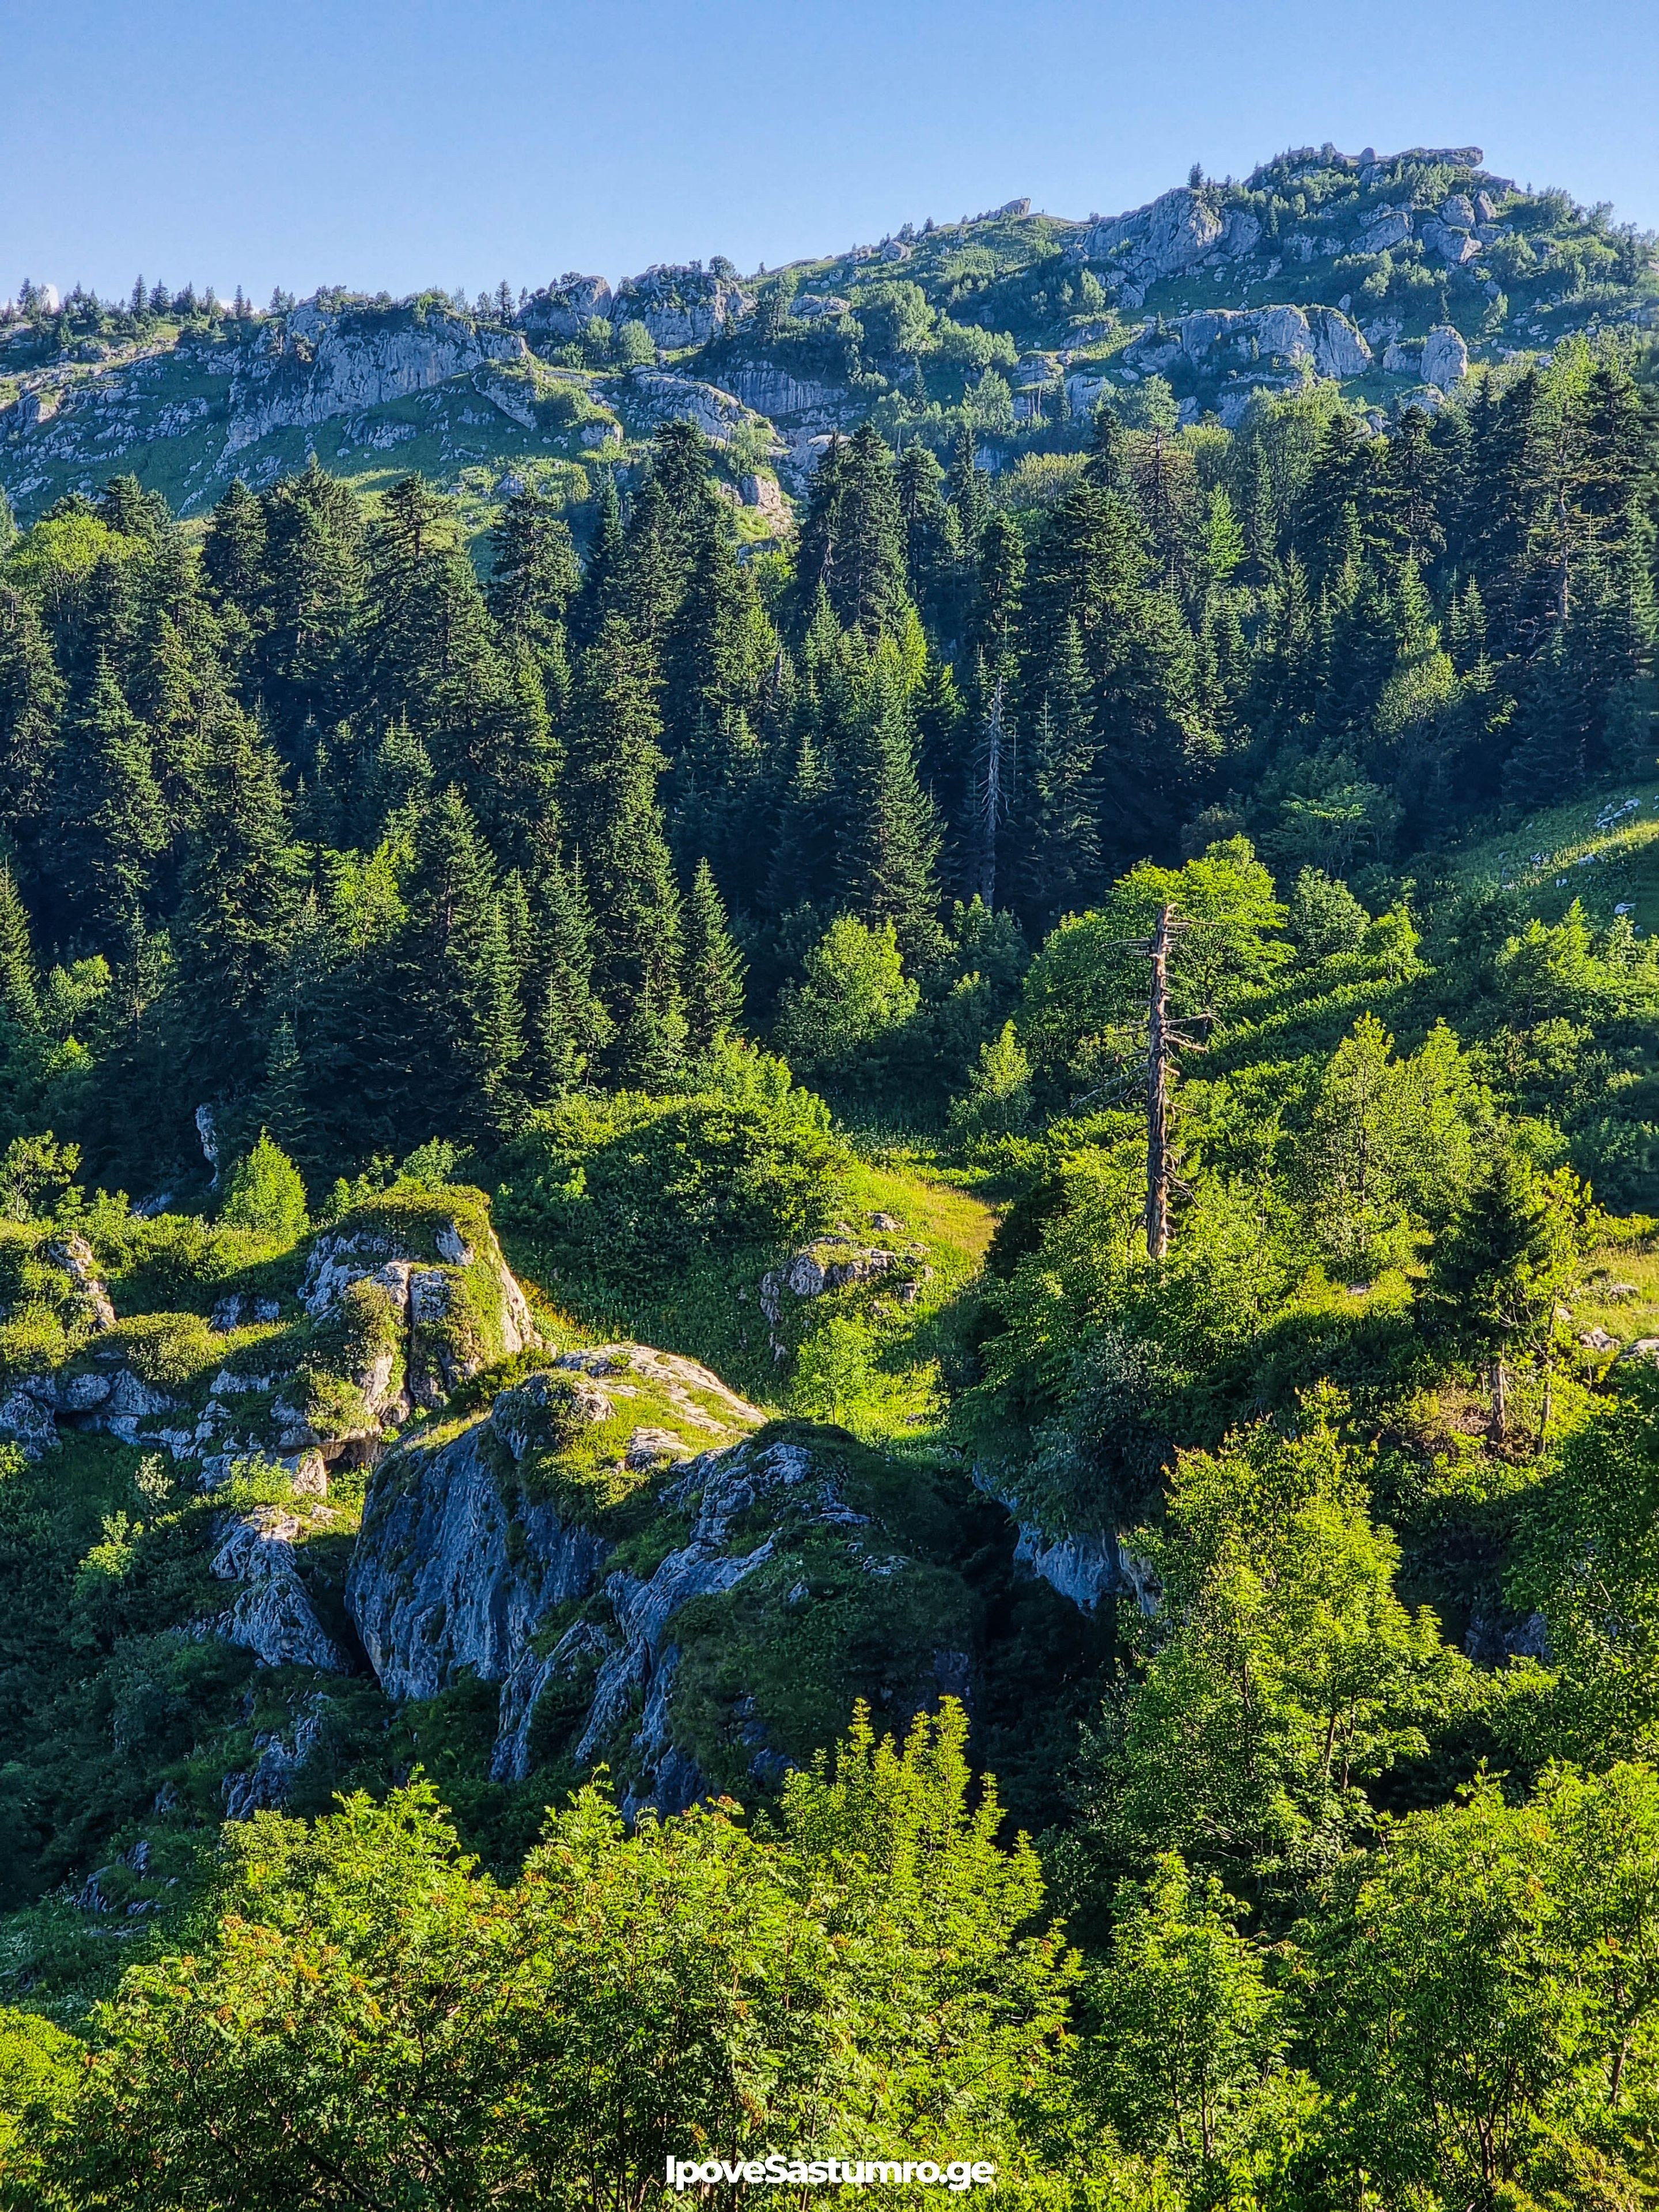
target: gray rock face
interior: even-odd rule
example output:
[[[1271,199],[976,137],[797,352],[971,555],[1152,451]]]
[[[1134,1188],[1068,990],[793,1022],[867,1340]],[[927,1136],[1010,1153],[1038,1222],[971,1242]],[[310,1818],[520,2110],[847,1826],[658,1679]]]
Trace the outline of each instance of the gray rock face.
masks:
[[[117,1316],[106,1287],[98,1271],[95,1256],[85,1238],[73,1231],[48,1242],[45,1248],[47,1259],[69,1276],[76,1290],[83,1321],[96,1334],[114,1327]]]
[[[1425,381],[1444,389],[1465,380],[1468,372],[1468,348],[1460,334],[1448,325],[1431,329],[1424,343],[1420,373]]]
[[[1015,1558],[1081,1609],[1091,1613],[1104,1596],[1131,1598],[1142,1612],[1150,1615],[1156,1608],[1159,1592],[1157,1580],[1145,1561],[1125,1551],[1115,1536],[1098,1532],[1051,1538],[1037,1528],[1021,1523]]]
[[[531,1451],[542,1406],[528,1386],[501,1395],[491,1415],[442,1447],[412,1446],[382,1464],[370,1488],[348,1579],[347,1603],[376,1677],[392,1698],[431,1698],[469,1667],[481,1681],[501,1681],[520,1660],[546,1611],[586,1595],[596,1582],[609,1546],[590,1530],[567,1524],[551,1506],[516,1500],[510,1512],[492,1462],[492,1444],[515,1462]],[[611,1408],[602,1399],[590,1417],[602,1419]]]
[[[315,1694],[301,1705],[289,1738],[276,1731],[256,1734],[253,1745],[259,1756],[253,1770],[227,1773],[222,1786],[227,1819],[234,1821],[246,1821],[258,1810],[279,1808],[287,1802],[295,1780],[319,1740],[326,1709],[325,1699]]]
[[[1163,195],[1148,205],[1092,226],[1067,248],[1072,258],[1097,262],[1116,258],[1129,280],[1141,287],[1184,270],[1206,258],[1222,240],[1224,220],[1206,196],[1182,186]]]
[[[1370,366],[1371,350],[1357,326],[1338,309],[1285,304],[1249,310],[1198,310],[1178,318],[1163,337],[1149,330],[1127,349],[1126,357],[1138,373],[1165,370],[1181,357],[1224,374],[1264,361],[1295,365],[1311,359],[1321,374],[1340,379],[1362,374]]]
[[[589,1668],[596,1675],[584,1747],[611,1733],[636,1683],[648,1685],[645,1747],[667,1756],[668,1620],[689,1598],[729,1587],[770,1553],[769,1540],[738,1555],[729,1549],[732,1521],[770,1490],[805,1479],[806,1455],[782,1446],[783,1458],[752,1455],[747,1445],[691,1459],[663,1496],[665,1504],[696,1507],[690,1539],[646,1582],[619,1571],[606,1583],[616,1631],[580,1620],[546,1656],[534,1650],[535,1630],[554,1607],[589,1596],[599,1583],[610,1546],[596,1533],[526,1498],[501,1474],[549,1444],[550,1419],[604,1421],[641,1380],[665,1395],[680,1423],[721,1440],[761,1423],[761,1414],[697,1363],[635,1344],[585,1348],[497,1397],[490,1414],[443,1445],[413,1444],[382,1463],[371,1486],[347,1583],[347,1602],[378,1680],[392,1697],[433,1697],[468,1668],[479,1680],[503,1684],[494,1771],[514,1778],[527,1771],[534,1707],[548,1686]],[[643,1460],[666,1460],[685,1453],[684,1439],[665,1430],[640,1427],[631,1440]]]
[[[336,1673],[349,1672],[349,1662],[318,1620],[299,1571],[295,1544],[306,1526],[298,1516],[279,1506],[262,1506],[229,1522],[210,1570],[216,1577],[241,1585],[231,1608],[214,1626],[227,1640],[249,1650],[264,1666],[301,1665]],[[313,1523],[331,1511],[325,1507],[313,1510]]]
[[[618,1571],[605,1584],[615,1629],[596,1632],[593,1622],[578,1622],[545,1660],[529,1653],[505,1687],[492,1772],[499,1779],[521,1778],[528,1765],[530,1729],[537,1702],[550,1685],[597,1661],[591,1704],[574,1756],[579,1765],[597,1756],[626,1724],[637,1693],[643,1692],[643,1710],[630,1744],[651,1768],[652,1790],[635,1803],[653,1803],[659,1811],[683,1809],[701,1788],[694,1764],[672,1741],[672,1690],[680,1653],[672,1637],[672,1619],[690,1600],[732,1589],[774,1555],[774,1534],[744,1548],[732,1544],[735,1523],[763,1517],[768,1502],[787,1503],[793,1516],[848,1529],[867,1525],[819,1474],[809,1453],[797,1444],[780,1442],[708,1453],[691,1462],[660,1496],[664,1504],[694,1515],[687,1543],[665,1559],[647,1583]]]
[[[851,301],[839,295],[804,292],[797,295],[791,304],[790,312],[796,318],[804,320],[835,319],[851,312]]]
[[[837,419],[847,407],[848,394],[832,387],[795,377],[771,363],[763,362],[732,370],[727,380],[732,392],[749,407],[771,418],[816,416],[832,421]]]
[[[521,359],[526,350],[522,336],[477,328],[469,318],[442,309],[405,318],[346,311],[336,313],[307,303],[294,310],[264,349],[239,349],[232,368],[227,456],[279,428],[307,427],[418,393],[489,362]]]
[[[619,286],[610,313],[616,325],[632,319],[641,321],[657,346],[669,350],[705,343],[729,322],[750,312],[755,301],[733,281],[695,264],[657,264]]]
[[[652,423],[690,419],[714,443],[729,445],[739,427],[757,419],[737,397],[710,384],[665,371],[641,369],[630,375],[622,396],[625,403]]]
[[[1470,198],[1466,194],[1457,193],[1448,197],[1439,210],[1439,221],[1450,229],[1467,231],[1473,229],[1476,218],[1475,208]]]
[[[511,1357],[538,1340],[525,1293],[507,1266],[491,1232],[484,1252],[475,1254],[453,1221],[439,1225],[434,1241],[445,1263],[435,1267],[413,1256],[388,1233],[362,1229],[319,1236],[312,1248],[300,1292],[300,1303],[314,1321],[335,1311],[349,1285],[367,1280],[385,1294],[398,1327],[407,1334],[410,1353],[407,1389],[401,1396],[392,1387],[393,1362],[386,1352],[353,1378],[375,1419],[405,1415],[413,1403],[434,1410],[483,1364],[483,1352],[459,1353],[438,1327],[448,1316],[459,1286],[452,1269],[481,1261],[492,1284],[501,1356]],[[314,1443],[316,1438],[297,1435],[304,1425],[295,1415],[295,1445]]]
[[[534,295],[520,312],[520,325],[535,338],[566,342],[580,336],[590,320],[610,319],[612,303],[611,287],[603,276],[582,275],[567,272],[556,283]]]

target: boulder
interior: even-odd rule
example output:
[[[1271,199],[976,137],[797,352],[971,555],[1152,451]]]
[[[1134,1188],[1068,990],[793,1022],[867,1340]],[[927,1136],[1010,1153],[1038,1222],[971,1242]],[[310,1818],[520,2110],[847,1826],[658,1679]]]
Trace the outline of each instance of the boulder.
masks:
[[[768,1322],[774,1358],[780,1361],[788,1357],[788,1346],[777,1334],[786,1299],[811,1300],[836,1289],[872,1280],[911,1264],[901,1254],[879,1248],[857,1248],[846,1240],[824,1238],[763,1275],[758,1288],[758,1303]]]
[[[1476,219],[1476,210],[1469,197],[1462,193],[1454,193],[1447,198],[1438,210],[1439,222],[1449,228],[1468,232],[1474,228]]]
[[[1320,375],[1338,380],[1364,374],[1373,366],[1371,348],[1356,325],[1340,311],[1328,307],[1309,309],[1309,318],[1314,333],[1316,362]]]
[[[31,1393],[21,1386],[14,1389],[0,1401],[0,1439],[15,1445],[27,1461],[39,1461],[58,1442],[57,1426],[50,1411]]]
[[[1412,217],[1409,211],[1391,210],[1378,210],[1356,241],[1358,252],[1367,254],[1379,254],[1403,243],[1412,234]]]
[[[755,509],[781,533],[793,527],[793,512],[790,501],[775,477],[769,474],[755,473],[743,477],[738,484],[744,502]]]
[[[1449,325],[1440,325],[1430,331],[1424,343],[1420,372],[1425,380],[1444,390],[1467,379],[1468,369],[1468,348],[1459,332]]]
[[[1437,218],[1430,218],[1422,224],[1420,234],[1426,251],[1437,256],[1449,267],[1457,267],[1477,258],[1479,252],[1477,242],[1464,231],[1450,228]]]

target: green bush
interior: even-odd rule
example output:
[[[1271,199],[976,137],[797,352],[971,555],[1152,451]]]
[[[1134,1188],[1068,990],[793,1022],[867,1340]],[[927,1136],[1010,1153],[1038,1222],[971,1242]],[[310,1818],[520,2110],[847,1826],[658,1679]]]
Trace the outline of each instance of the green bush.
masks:
[[[604,1101],[574,1099],[544,1114],[501,1154],[497,1208],[502,1224],[532,1238],[556,1269],[558,1283],[623,1300],[660,1296],[698,1261],[798,1244],[827,1227],[843,1203],[840,1182],[848,1161],[820,1099],[793,1085],[775,1061],[769,1087],[742,1095],[703,1093],[674,1100],[627,1095]]]
[[[293,1241],[307,1227],[307,1194],[298,1170],[263,1130],[256,1146],[232,1170],[220,1217],[226,1224]]]

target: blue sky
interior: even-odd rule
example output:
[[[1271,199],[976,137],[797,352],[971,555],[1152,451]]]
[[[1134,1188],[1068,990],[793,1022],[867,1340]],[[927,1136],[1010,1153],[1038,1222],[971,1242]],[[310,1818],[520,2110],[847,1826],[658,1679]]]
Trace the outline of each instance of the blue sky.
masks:
[[[0,297],[23,277],[125,291],[135,275],[266,295],[276,283],[303,295],[324,282],[369,289],[540,283],[569,268],[619,277],[653,262],[726,253],[744,270],[881,236],[906,220],[948,219],[1024,194],[1058,214],[1115,213],[1182,179],[1194,159],[1213,174],[1239,173],[1288,144],[1480,143],[1498,172],[1613,204],[1619,217],[1659,228],[1659,9],[1653,0],[1434,0],[1358,7],[1344,0],[1024,0],[1017,6],[978,0],[0,0],[6,92],[0,114]]]

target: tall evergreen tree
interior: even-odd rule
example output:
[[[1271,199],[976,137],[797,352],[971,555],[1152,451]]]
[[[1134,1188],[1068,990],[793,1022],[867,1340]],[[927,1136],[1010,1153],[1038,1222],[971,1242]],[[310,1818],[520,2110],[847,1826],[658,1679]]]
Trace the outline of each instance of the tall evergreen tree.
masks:
[[[51,644],[33,599],[0,582],[0,825],[14,845],[31,850],[47,815],[60,740],[66,688],[54,660]]]
[[[555,854],[542,885],[540,987],[532,1031],[533,1047],[532,1080],[552,1096],[561,1096],[575,1086],[596,1063],[615,1033],[615,1025],[593,991],[592,927],[579,861]]]
[[[617,1029],[610,1061],[619,1080],[649,1089],[672,1080],[683,1060],[685,1037],[680,909],[657,792],[663,766],[655,672],[650,649],[620,617],[612,616],[580,661],[574,694],[570,823],[594,908],[595,987]]]
[[[937,819],[918,778],[914,722],[891,645],[878,651],[841,788],[842,831],[838,857],[838,887],[841,901],[868,924],[892,923],[906,959],[914,969],[936,955],[942,945],[935,870],[941,841]]]
[[[730,936],[724,907],[709,864],[705,857],[698,861],[686,903],[684,919],[685,958],[684,996],[688,1049],[695,1055],[702,1055],[730,1037],[740,1019],[744,1000],[744,962]]]
[[[1015,881],[1025,916],[1044,928],[1069,910],[1081,910],[1099,889],[1100,830],[1092,685],[1077,624],[1068,620],[1059,653],[1048,672],[1033,734],[1030,764],[1018,820],[1019,842]]]

